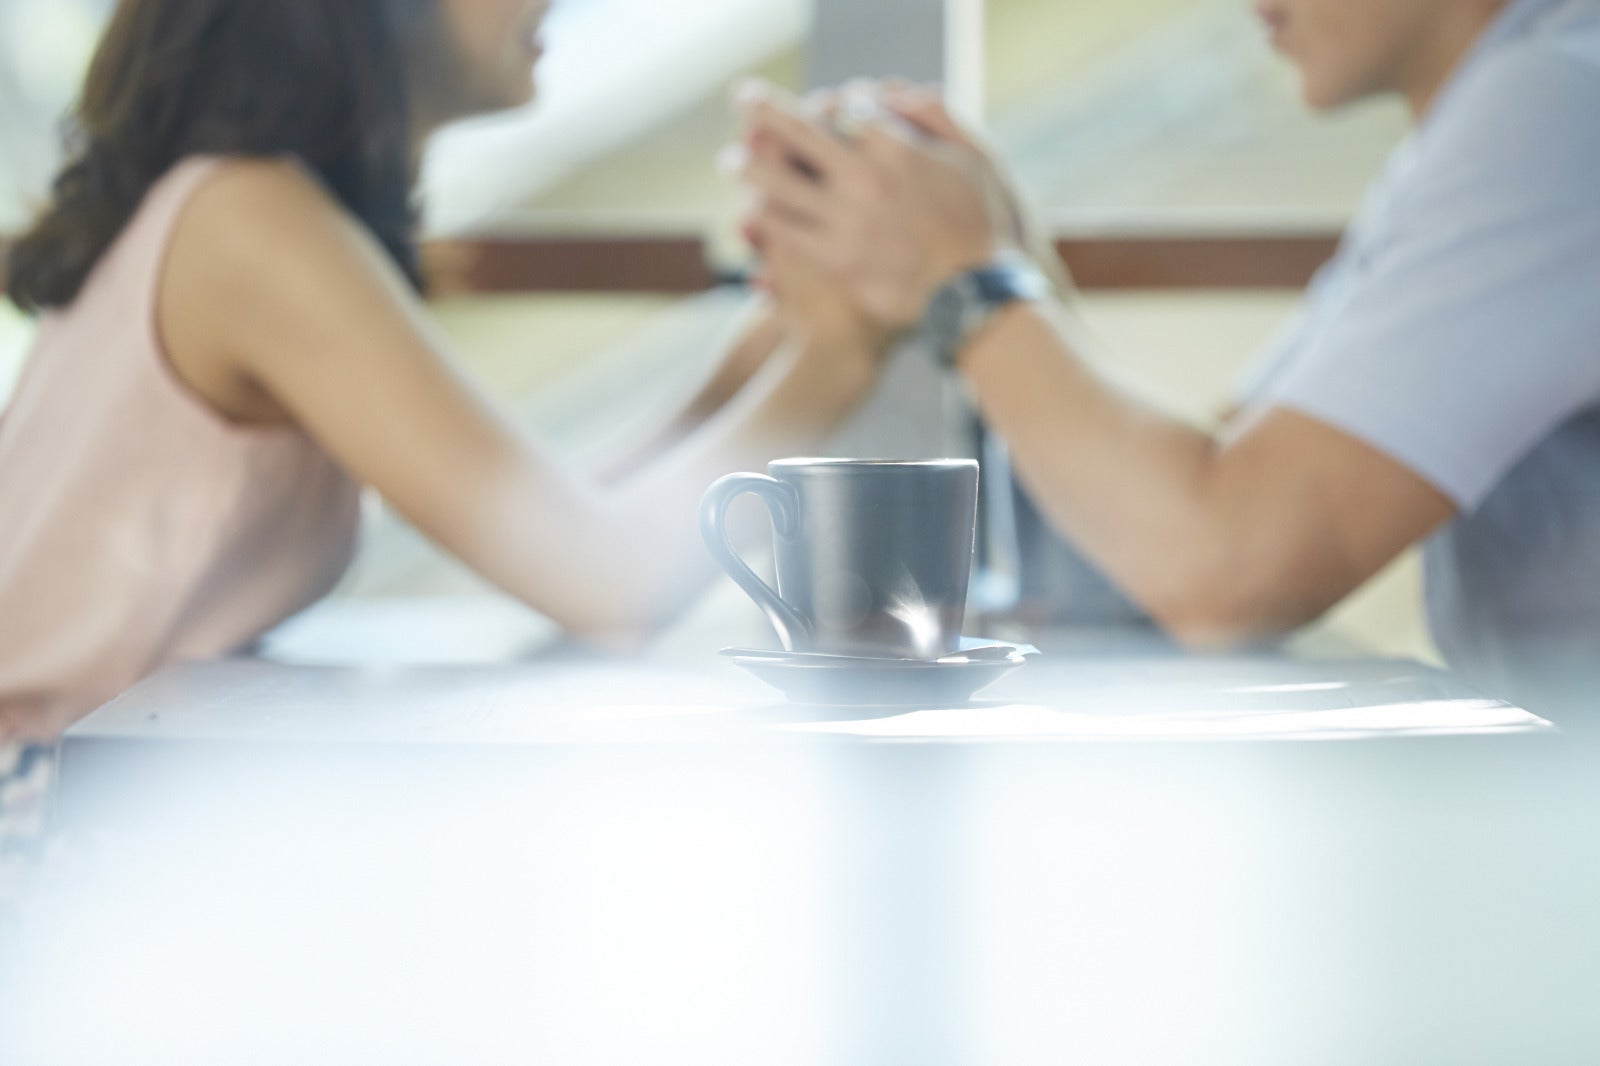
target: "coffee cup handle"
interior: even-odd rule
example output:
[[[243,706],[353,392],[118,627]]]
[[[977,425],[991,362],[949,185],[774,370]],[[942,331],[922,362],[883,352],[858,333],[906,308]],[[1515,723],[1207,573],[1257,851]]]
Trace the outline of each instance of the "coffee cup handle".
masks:
[[[714,483],[703,498],[700,515],[702,537],[711,555],[768,618],[785,650],[793,652],[809,649],[813,638],[812,627],[806,619],[748,566],[732,546],[726,531],[726,513],[734,500],[747,493],[758,496],[767,504],[775,530],[781,539],[796,536],[800,526],[800,500],[791,486],[765,475],[741,473],[727,476]]]

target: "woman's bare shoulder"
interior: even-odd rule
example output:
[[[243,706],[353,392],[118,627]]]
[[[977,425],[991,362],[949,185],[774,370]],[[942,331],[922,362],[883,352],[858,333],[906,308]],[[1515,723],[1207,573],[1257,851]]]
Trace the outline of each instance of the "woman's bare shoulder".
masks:
[[[362,241],[358,225],[305,167],[291,159],[240,159],[220,161],[185,207],[174,236],[173,255],[185,254],[218,281],[226,281],[235,270],[242,269],[257,283],[280,269],[301,277],[335,248],[349,252]]]
[[[308,314],[381,301],[398,308],[414,298],[402,274],[365,227],[303,166],[291,160],[225,160],[207,179],[184,208],[172,237],[163,286],[167,306],[202,327],[208,322],[217,328],[199,330],[202,341],[222,339],[218,331],[237,341],[241,329],[276,334],[304,320]]]
[[[310,351],[336,330],[351,336],[389,317],[404,319],[411,295],[399,273],[374,240],[311,173],[293,160],[239,160],[222,161],[186,203],[174,229],[160,283],[158,315],[171,362],[189,385],[223,411],[237,415],[252,403],[266,369],[282,373],[294,353]]]

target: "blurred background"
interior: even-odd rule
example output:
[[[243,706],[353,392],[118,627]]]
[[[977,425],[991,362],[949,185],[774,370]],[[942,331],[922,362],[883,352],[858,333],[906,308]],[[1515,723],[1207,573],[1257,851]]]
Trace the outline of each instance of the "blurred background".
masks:
[[[1300,105],[1290,70],[1273,58],[1244,0],[988,0],[981,14],[984,62],[975,90],[988,129],[1049,224],[1061,235],[1097,238],[1199,231],[1219,235],[1335,234],[1405,126],[1400,107],[1368,106],[1331,116],[1310,116]],[[736,191],[714,173],[712,158],[731,134],[727,88],[742,75],[757,74],[800,89],[815,64],[813,0],[557,0],[536,108],[451,132],[437,141],[423,180],[428,226],[433,237],[690,234],[709,237],[714,256],[731,256]],[[577,456],[604,443],[696,383],[741,304],[738,294],[525,292],[441,294],[433,309],[466,360],[548,442]],[[1296,305],[1297,288],[1290,282],[1241,288],[1121,288],[1089,291],[1085,311],[1111,357],[1167,404],[1197,419],[1211,419],[1227,402],[1232,379]],[[23,227],[56,165],[54,125],[68,106],[111,0],[0,0],[0,236]],[[376,597],[476,595],[482,588],[397,522],[373,522],[363,559],[341,594],[350,602]],[[1419,615],[1416,566],[1408,558],[1334,614],[1329,626],[1377,651],[1433,658]],[[0,402],[14,384],[30,326],[0,301]]]

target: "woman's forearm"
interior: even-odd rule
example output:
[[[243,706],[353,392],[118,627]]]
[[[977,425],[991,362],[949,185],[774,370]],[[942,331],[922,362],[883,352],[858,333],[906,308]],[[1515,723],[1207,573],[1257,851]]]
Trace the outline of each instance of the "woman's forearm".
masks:
[[[770,305],[762,303],[750,308],[741,328],[722,359],[709,376],[686,402],[603,458],[594,468],[594,478],[603,484],[614,485],[626,480],[651,461],[680,444],[710,420],[739,394],[773,358],[784,341],[784,328],[780,317]]]
[[[712,577],[713,567],[699,537],[698,508],[702,493],[719,477],[737,470],[763,470],[770,460],[819,448],[866,394],[870,386],[872,353],[863,351],[859,359],[840,358],[839,341],[796,339],[773,354],[768,363],[733,401],[677,445],[610,490],[589,495],[569,529],[567,552],[572,564],[545,584],[542,608],[564,626],[582,636],[599,638],[654,629],[684,608]],[[808,344],[828,344],[826,359],[805,350]],[[583,573],[583,582],[569,581],[567,573]]]

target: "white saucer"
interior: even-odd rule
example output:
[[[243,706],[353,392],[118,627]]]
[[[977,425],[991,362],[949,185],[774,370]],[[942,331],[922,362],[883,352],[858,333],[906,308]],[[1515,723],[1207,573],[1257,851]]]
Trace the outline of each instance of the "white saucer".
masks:
[[[873,657],[733,648],[720,653],[797,703],[856,706],[905,706],[944,707],[966,704],[979,692],[1026,664],[1028,659],[1039,654],[1033,646],[979,639],[964,639],[961,652],[938,660]]]

